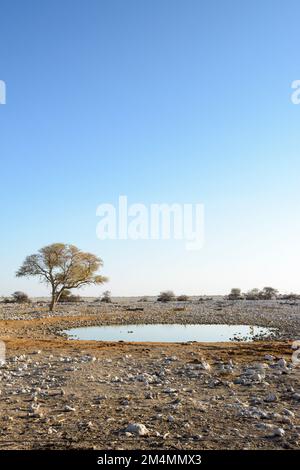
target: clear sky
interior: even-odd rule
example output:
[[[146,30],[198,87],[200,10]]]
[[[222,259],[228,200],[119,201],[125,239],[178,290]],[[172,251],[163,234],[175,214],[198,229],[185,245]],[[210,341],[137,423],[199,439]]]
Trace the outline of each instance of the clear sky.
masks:
[[[33,253],[43,245],[59,241],[71,243],[104,258],[104,272],[112,280],[105,286],[115,295],[155,294],[164,289],[172,289],[179,294],[223,294],[233,287],[246,289],[271,285],[283,291],[300,291],[300,224],[299,219],[300,107],[291,103],[291,82],[300,78],[299,37],[300,1],[252,0],[0,0],[0,78],[7,84],[7,104],[0,107],[0,152],[1,166],[0,295],[7,295],[18,289],[33,295],[44,295],[48,291],[35,280],[16,279],[14,274],[26,255]],[[181,241],[99,241],[96,236],[96,207],[103,202],[116,203],[120,194],[128,195],[129,202],[156,203],[202,202],[205,206],[205,245],[201,251],[186,251]],[[99,295],[104,289],[90,288],[83,292],[87,295]]]

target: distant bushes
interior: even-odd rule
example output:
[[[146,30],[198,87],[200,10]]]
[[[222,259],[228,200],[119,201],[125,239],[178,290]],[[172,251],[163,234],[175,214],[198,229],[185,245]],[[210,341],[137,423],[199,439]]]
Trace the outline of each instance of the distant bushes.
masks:
[[[243,298],[242,294],[241,293],[241,289],[237,288],[232,288],[230,294],[228,295],[228,299],[231,300],[238,300]]]
[[[255,288],[245,293],[241,293],[241,289],[237,288],[233,288],[228,296],[229,301],[230,300],[243,300],[241,299],[250,300],[266,300],[283,299],[284,297],[285,296],[280,296],[278,290],[274,288],[270,287],[265,287],[261,290]],[[295,296],[295,294],[290,294],[290,296]]]
[[[60,303],[73,303],[80,302],[82,301],[80,296],[79,295],[75,295],[69,290],[64,290],[61,295],[58,301]]]
[[[176,300],[180,302],[185,302],[189,301],[189,297],[186,295],[182,295],[178,296]]]
[[[180,295],[176,297],[173,291],[162,291],[157,298],[157,301],[160,302],[168,302],[172,301],[185,302],[189,301],[189,297],[186,295]]]
[[[260,298],[260,290],[255,288],[256,289],[253,289],[244,294],[244,298],[247,300],[259,300]]]
[[[174,301],[175,299],[175,295],[173,291],[163,291],[165,292],[161,292],[157,298],[157,301],[160,302],[167,302]]]
[[[277,298],[279,293],[278,290],[271,287],[264,287],[262,291],[260,291],[259,295],[261,299],[270,300],[275,299]]]
[[[100,300],[102,302],[107,303],[111,303],[112,301],[111,296],[111,292],[107,290],[108,291],[103,292],[102,296]]]
[[[261,289],[255,288],[243,293],[240,288],[232,288],[230,292],[226,297],[222,296],[223,301],[226,298],[231,301],[245,300],[249,301],[272,300],[287,301],[294,302],[300,299],[300,295],[292,292],[288,294],[280,294],[277,289],[268,286]],[[157,296],[156,301],[164,303],[173,302],[180,302],[201,303],[220,300],[220,296],[211,297],[205,296],[200,297],[197,299],[184,294],[176,296],[173,291],[169,290],[167,291],[163,291]],[[40,305],[44,302],[38,302],[30,299],[28,295],[21,291],[16,291],[8,297],[4,297],[0,298],[0,303],[5,304],[28,304],[34,302],[38,305]],[[62,293],[58,301],[60,303],[73,303],[84,302],[84,299],[78,295],[74,295],[71,291],[66,289]],[[111,291],[106,291],[100,296],[93,301],[95,302],[112,303]],[[151,302],[154,300],[146,296],[142,296],[136,301],[141,302]],[[185,307],[178,306],[179,307],[174,307],[180,309]]]
[[[30,300],[27,294],[21,291],[17,291],[12,294],[12,298],[15,303],[30,303]]]
[[[201,303],[211,301],[213,300],[213,297],[202,297],[204,296],[200,297],[199,296],[198,303]]]
[[[294,293],[290,293],[288,294],[282,295],[279,297],[283,300],[296,300],[300,299],[300,296]]]
[[[26,293],[20,291],[16,291],[10,296],[12,297],[4,297],[2,301],[2,303],[8,304],[12,303],[16,303],[21,304],[30,303],[31,301],[29,297]]]

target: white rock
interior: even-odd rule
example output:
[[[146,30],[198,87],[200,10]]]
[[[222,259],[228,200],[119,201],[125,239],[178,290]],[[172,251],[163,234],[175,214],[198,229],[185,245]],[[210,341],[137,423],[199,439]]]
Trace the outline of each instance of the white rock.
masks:
[[[165,360],[168,362],[173,362],[178,360],[177,356],[170,356],[172,357],[167,357]]]
[[[148,435],[149,431],[145,425],[140,423],[131,423],[126,427],[125,432],[129,432],[129,433],[137,435],[142,436]]]
[[[166,389],[162,392],[169,394],[173,394],[177,393],[177,390],[172,388],[168,388]]]
[[[72,407],[68,405],[65,405],[64,409],[63,410],[63,411],[68,412],[75,411],[75,408]]]
[[[272,436],[277,437],[277,436],[282,437],[284,436],[285,432],[283,428],[275,428],[273,432]]]
[[[116,376],[112,378],[111,381],[112,383],[116,383],[123,382],[122,378],[120,378],[117,376]]]
[[[206,370],[210,370],[211,368],[210,364],[207,362],[203,360],[202,360],[200,365],[202,368],[202,369]]]
[[[36,403],[31,403],[29,407],[30,411],[33,412],[38,411],[40,407],[40,404]]]

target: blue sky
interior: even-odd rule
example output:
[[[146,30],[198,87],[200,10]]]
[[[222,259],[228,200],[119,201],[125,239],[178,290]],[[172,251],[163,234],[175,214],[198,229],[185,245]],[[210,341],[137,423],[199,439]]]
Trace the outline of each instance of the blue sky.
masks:
[[[1,0],[0,57],[0,78],[7,84],[7,105],[0,106],[1,212],[0,249],[0,296],[21,288],[31,295],[44,295],[48,291],[35,280],[16,279],[14,274],[26,255],[46,244],[58,241],[73,243],[102,257],[104,261],[104,273],[112,279],[106,287],[115,295],[155,294],[164,289],[190,294],[225,293],[232,287],[247,289],[272,285],[284,291],[300,291],[299,270],[299,191],[300,107],[291,103],[291,82],[300,78],[300,64],[298,56],[300,6],[298,1],[180,0],[43,0]],[[205,207],[205,245],[201,251],[188,252],[181,241],[99,241],[96,236],[96,207],[103,202],[116,203],[121,194],[127,195],[130,203],[203,203]],[[103,289],[91,288],[84,290],[85,295],[99,295]]]

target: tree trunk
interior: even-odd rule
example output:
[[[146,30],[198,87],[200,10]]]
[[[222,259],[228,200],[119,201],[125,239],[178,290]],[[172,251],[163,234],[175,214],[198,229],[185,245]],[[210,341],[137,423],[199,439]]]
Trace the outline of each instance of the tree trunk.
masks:
[[[49,307],[49,311],[51,312],[53,311],[56,304],[56,298],[55,294],[52,294],[52,297],[51,302]]]
[[[57,301],[57,295],[55,291],[55,289],[53,286],[52,291],[51,301],[50,303],[49,310],[51,313],[54,309]]]
[[[65,289],[63,286],[58,292],[54,286],[52,288],[52,293],[51,302],[49,307],[49,311],[52,312],[54,309],[62,294]]]

